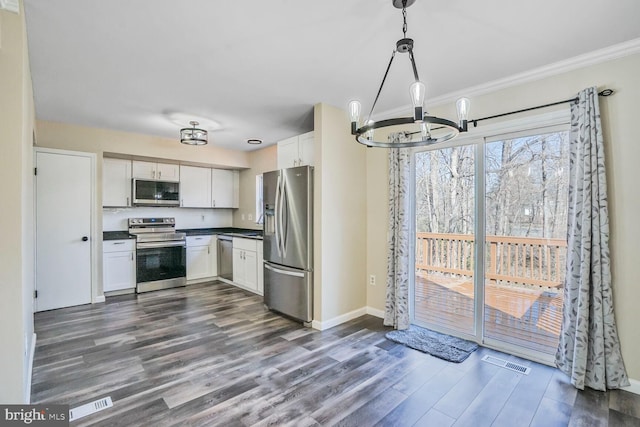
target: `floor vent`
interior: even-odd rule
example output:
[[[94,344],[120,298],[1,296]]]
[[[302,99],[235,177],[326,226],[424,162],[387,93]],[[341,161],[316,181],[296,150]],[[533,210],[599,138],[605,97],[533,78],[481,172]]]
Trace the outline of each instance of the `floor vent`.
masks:
[[[78,419],[100,411],[109,408],[113,406],[113,404],[110,396],[91,402],[70,410],[70,417],[69,421],[74,421]]]
[[[527,375],[530,373],[531,368],[520,364],[507,361],[493,356],[485,355],[482,359],[483,361],[511,370],[515,372],[520,373]]]

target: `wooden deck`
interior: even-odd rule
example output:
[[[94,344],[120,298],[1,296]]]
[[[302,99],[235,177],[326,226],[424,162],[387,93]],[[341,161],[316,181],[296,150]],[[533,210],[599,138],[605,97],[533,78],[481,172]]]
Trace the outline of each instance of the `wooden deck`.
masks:
[[[561,323],[563,294],[561,289],[551,291],[543,287],[536,289],[499,284],[493,280],[487,280],[485,287],[484,336],[544,353],[553,355],[556,351]],[[462,332],[473,333],[474,319],[474,299],[472,278],[467,276],[457,276],[440,273],[429,273],[422,271],[416,274],[415,293],[415,316],[418,321],[438,325]]]

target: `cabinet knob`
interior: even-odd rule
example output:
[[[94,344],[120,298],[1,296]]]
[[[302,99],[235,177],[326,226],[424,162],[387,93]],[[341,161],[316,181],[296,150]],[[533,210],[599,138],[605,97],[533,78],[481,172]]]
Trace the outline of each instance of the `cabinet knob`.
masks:
[[[82,239],[83,242],[85,242],[89,240],[89,238],[87,236],[83,236]]]

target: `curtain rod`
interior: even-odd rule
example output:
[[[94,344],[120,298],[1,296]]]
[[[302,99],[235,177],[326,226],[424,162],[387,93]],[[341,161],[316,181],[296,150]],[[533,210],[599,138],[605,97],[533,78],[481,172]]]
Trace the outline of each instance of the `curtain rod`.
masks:
[[[505,113],[490,116],[477,119],[470,119],[468,123],[473,123],[474,127],[477,127],[477,122],[492,119],[506,116],[519,113],[526,112],[543,108],[559,105],[564,103],[577,102],[579,98],[576,95],[576,97],[569,99],[543,105],[527,108]],[[612,95],[614,91],[610,89],[604,89],[597,94],[605,97]]]

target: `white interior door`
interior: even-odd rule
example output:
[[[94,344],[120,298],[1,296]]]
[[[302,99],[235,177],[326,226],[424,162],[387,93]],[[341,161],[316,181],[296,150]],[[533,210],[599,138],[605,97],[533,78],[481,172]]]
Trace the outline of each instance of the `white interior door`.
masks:
[[[36,179],[36,288],[37,292],[36,311],[40,311],[91,303],[91,237],[92,169],[92,157],[88,156],[38,151],[35,157],[37,170]]]

